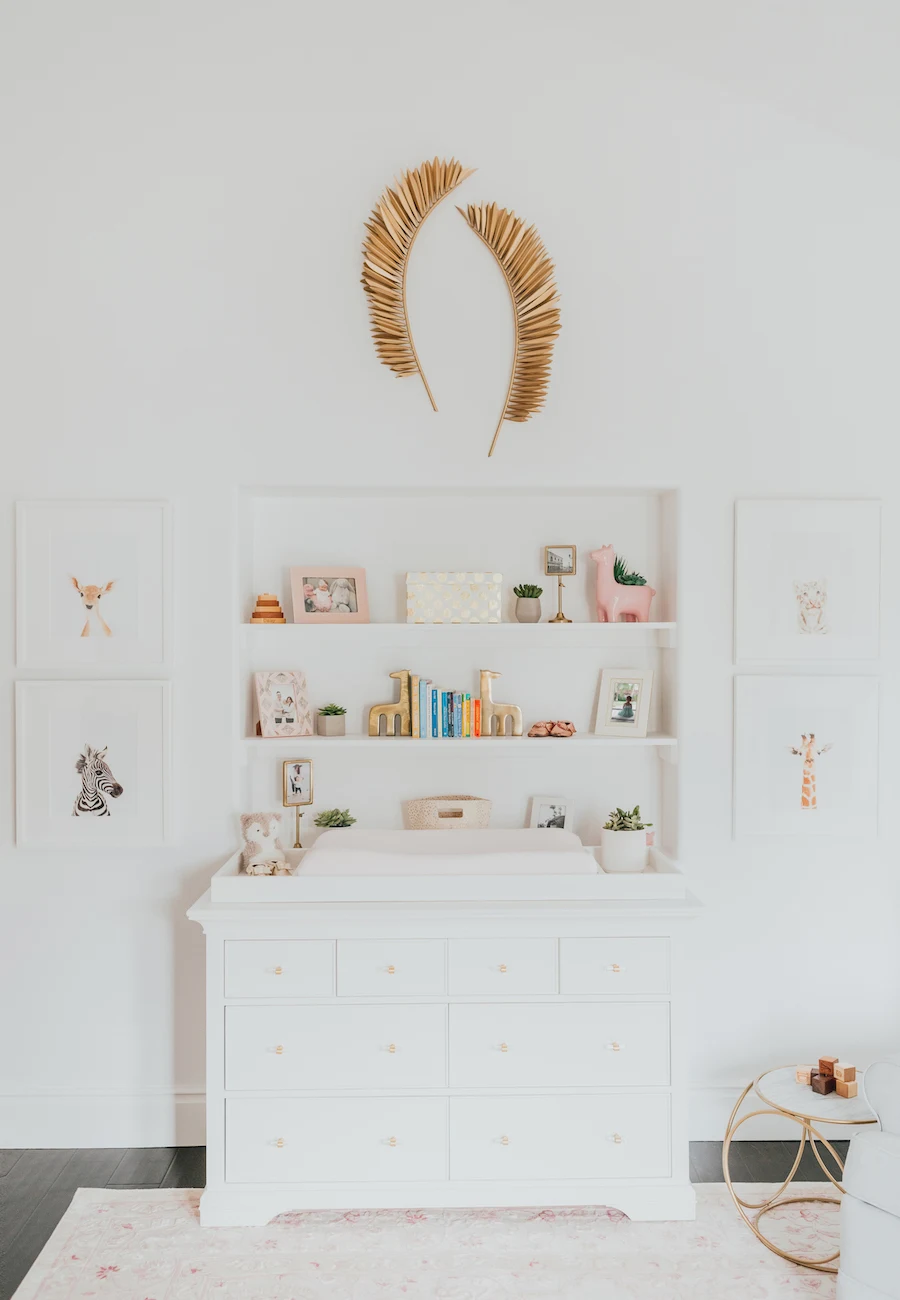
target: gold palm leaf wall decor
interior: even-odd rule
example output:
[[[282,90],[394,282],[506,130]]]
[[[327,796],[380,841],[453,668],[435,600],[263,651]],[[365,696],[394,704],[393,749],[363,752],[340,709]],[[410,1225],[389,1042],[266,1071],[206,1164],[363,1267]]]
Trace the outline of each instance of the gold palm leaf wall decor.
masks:
[[[488,454],[492,456],[504,421],[523,422],[543,406],[549,383],[553,346],[560,329],[559,298],[553,278],[554,267],[534,226],[526,228],[525,221],[513,212],[491,203],[457,209],[494,255],[506,280],[512,303],[515,331],[513,363],[505,402]]]
[[[454,159],[448,161],[435,158],[404,174],[383,192],[366,225],[368,232],[363,245],[364,259],[362,281],[368,300],[373,339],[380,360],[399,376],[419,374],[433,408],[437,408],[414,345],[407,312],[406,285],[410,253],[425,220],[440,202],[474,172]]]

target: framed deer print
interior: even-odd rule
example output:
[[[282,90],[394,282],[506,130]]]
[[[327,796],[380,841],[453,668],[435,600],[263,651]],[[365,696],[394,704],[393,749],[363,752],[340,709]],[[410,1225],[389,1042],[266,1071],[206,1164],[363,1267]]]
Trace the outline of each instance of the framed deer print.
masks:
[[[767,835],[874,836],[878,829],[879,683],[876,677],[807,675],[796,676],[738,675],[735,681],[734,831],[737,837]]]
[[[17,505],[17,663],[30,667],[60,667],[102,671],[119,668],[161,668],[168,658],[170,579],[170,525],[168,504],[156,501],[26,501]]]
[[[65,848],[140,848],[166,843],[170,829],[170,685],[161,681],[28,681],[16,684],[16,842],[19,846]]]
[[[876,658],[879,653],[879,621],[881,549],[880,502],[873,500],[763,500],[738,500],[735,515],[735,658],[738,663],[815,663]]]

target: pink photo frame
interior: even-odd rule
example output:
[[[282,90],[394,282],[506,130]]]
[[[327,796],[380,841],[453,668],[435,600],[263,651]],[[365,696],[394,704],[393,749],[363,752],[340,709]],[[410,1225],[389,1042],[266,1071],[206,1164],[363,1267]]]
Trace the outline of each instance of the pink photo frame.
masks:
[[[301,567],[294,567],[290,569],[294,623],[369,623],[369,612],[365,573],[363,568],[344,566],[324,566],[312,564]]]

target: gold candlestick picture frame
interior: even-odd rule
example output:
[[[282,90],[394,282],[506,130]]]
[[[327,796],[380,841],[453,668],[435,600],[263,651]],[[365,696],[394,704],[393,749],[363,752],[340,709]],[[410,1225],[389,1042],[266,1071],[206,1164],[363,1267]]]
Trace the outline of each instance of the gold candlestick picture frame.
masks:
[[[575,545],[565,544],[561,545],[549,545],[544,547],[544,574],[549,577],[557,576],[558,586],[558,613],[552,618],[547,620],[552,623],[568,623],[572,621],[564,615],[562,605],[562,594],[564,587],[563,576],[575,576],[577,569],[577,549]]]
[[[293,848],[298,849],[302,847],[300,834],[301,830],[302,809],[313,804],[313,760],[304,758],[284,760],[283,765],[283,806],[295,808],[295,842]]]

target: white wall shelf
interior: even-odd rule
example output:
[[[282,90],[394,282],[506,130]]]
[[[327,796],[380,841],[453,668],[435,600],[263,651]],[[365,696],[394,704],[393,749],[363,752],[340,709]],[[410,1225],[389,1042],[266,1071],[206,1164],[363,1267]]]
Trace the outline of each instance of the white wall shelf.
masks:
[[[553,624],[545,621],[537,624],[502,623],[496,624],[430,624],[374,623],[343,626],[332,624],[241,624],[241,635],[247,647],[268,652],[305,650],[313,646],[337,646],[365,650],[386,646],[420,649],[491,646],[542,649],[570,649],[637,645],[674,648],[676,633],[675,622]]]
[[[341,737],[322,737],[317,735],[291,738],[271,738],[249,737],[244,739],[244,745],[253,750],[267,750],[275,754],[291,754],[312,746],[339,751],[352,747],[408,748],[411,754],[449,754],[456,750],[470,751],[474,745],[486,753],[508,754],[520,750],[538,752],[579,748],[607,748],[628,749],[654,747],[673,748],[677,745],[677,737],[664,733],[653,733],[643,738],[578,735],[566,738],[491,737],[442,739],[432,738],[415,740],[410,737],[374,736],[351,734]]]

